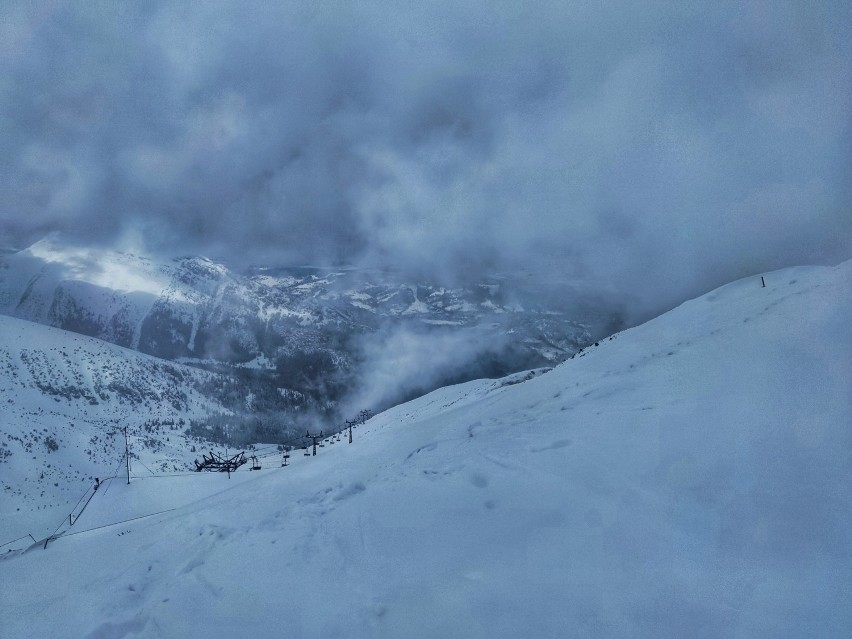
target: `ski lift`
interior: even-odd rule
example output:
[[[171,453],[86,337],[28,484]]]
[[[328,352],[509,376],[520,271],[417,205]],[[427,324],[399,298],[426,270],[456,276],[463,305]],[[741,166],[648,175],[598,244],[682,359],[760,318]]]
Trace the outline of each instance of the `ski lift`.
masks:
[[[282,461],[282,467],[288,465],[288,461],[290,457],[290,453],[285,451],[283,454]]]
[[[252,461],[252,466],[250,470],[254,471],[255,470],[260,470],[261,468],[261,464],[260,464],[258,459],[256,456],[252,455],[251,457]]]
[[[304,454],[304,456],[310,456],[311,454],[307,446],[303,446]]]

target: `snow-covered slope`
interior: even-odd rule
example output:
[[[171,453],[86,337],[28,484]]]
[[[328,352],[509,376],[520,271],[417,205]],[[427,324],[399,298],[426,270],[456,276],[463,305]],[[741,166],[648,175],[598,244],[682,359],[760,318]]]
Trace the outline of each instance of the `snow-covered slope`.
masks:
[[[735,282],[591,348],[548,373],[452,386],[381,414],[356,431],[354,443],[327,446],[315,457],[295,456],[291,467],[247,473],[228,490],[158,515],[85,532],[87,528],[136,515],[158,508],[155,495],[170,493],[166,477],[111,487],[93,498],[91,508],[66,536],[0,562],[0,613],[7,636],[154,637],[226,635],[320,637],[594,637],[848,636],[852,630],[850,478],[852,261],[833,268],[798,268],[768,274],[766,289],[757,277]],[[208,487],[229,483],[218,475],[205,477]]]
[[[2,490],[0,505],[0,544],[28,532],[46,535],[69,510],[93,477],[109,475],[125,451],[122,429],[127,426],[135,458],[155,470],[187,469],[194,455],[191,442],[184,434],[190,420],[227,412],[215,398],[217,375],[158,359],[88,337],[0,315],[0,405],[3,411],[0,426],[0,482]]]

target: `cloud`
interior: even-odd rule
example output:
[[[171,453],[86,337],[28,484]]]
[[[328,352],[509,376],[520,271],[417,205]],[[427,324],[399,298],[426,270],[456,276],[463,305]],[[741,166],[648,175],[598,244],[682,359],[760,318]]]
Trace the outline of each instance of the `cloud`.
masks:
[[[4,244],[24,244],[56,229],[82,243],[140,242],[162,253],[200,252],[235,262],[345,262],[387,266],[441,279],[476,278],[487,272],[526,269],[545,278],[573,278],[632,298],[636,315],[648,314],[738,276],[795,263],[840,261],[852,256],[852,132],[852,36],[847,2],[822,2],[817,7],[775,2],[665,3],[466,2],[291,3],[228,2],[170,3],[13,3],[2,23],[0,121],[3,138],[0,231]]]
[[[354,412],[365,406],[380,410],[425,394],[435,388],[472,379],[505,375],[521,360],[510,362],[507,340],[495,339],[493,334],[485,332],[443,330],[419,326],[390,326],[382,331],[364,336],[359,342],[359,355],[363,361],[351,391],[344,401],[343,412]]]

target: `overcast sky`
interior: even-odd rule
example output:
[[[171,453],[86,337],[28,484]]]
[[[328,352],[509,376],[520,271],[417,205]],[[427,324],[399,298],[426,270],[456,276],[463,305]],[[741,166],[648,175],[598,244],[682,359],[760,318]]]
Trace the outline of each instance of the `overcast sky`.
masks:
[[[215,2],[5,2],[0,12],[0,244],[21,247],[54,230],[73,240],[171,254],[200,253],[242,263],[346,263],[388,266],[441,277],[526,268],[533,275],[577,279],[633,296],[641,307],[666,306],[742,275],[800,263],[835,263],[852,257],[852,5],[848,1],[626,2],[570,1],[286,2],[219,1]]]

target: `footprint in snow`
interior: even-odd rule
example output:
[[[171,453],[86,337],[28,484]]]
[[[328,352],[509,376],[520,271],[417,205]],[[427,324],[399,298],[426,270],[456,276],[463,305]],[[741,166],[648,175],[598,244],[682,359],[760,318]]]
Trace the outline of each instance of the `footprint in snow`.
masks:
[[[335,501],[343,500],[358,494],[366,490],[365,484],[361,482],[354,482],[348,486],[340,491],[334,498]]]
[[[411,452],[406,458],[406,461],[411,458],[415,455],[425,451],[426,452],[430,452],[435,450],[438,446],[437,442],[434,442],[420,447]]]
[[[187,574],[191,572],[205,563],[200,554],[193,559],[188,562],[180,572],[180,574]]]
[[[572,445],[573,441],[570,439],[561,439],[563,440],[558,440],[546,446],[538,448],[530,448],[531,452],[537,453],[549,450],[553,450],[567,447]]]
[[[478,488],[486,488],[489,483],[488,479],[484,475],[478,474],[473,474],[470,478],[471,484]]]
[[[118,639],[132,635],[138,635],[147,625],[148,617],[143,617],[116,623],[107,622],[100,625],[90,632],[86,637],[88,639]]]

